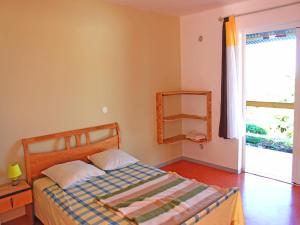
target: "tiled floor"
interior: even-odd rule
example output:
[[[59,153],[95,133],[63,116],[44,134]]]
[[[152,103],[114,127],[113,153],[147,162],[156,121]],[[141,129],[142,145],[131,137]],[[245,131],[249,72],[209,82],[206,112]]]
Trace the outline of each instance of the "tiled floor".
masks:
[[[263,176],[269,177],[290,183],[291,183],[292,171],[292,154],[288,153],[275,151],[266,149],[249,146],[247,144],[245,154],[246,163],[245,161],[245,171]]]
[[[250,174],[245,173],[238,175],[208,167],[185,161],[181,161],[162,168],[165,170],[174,171],[183,176],[196,179],[207,184],[213,184],[225,187],[237,186],[240,187],[242,195],[245,215],[246,219],[246,225],[300,225],[300,187],[293,186],[289,184],[265,178]]]

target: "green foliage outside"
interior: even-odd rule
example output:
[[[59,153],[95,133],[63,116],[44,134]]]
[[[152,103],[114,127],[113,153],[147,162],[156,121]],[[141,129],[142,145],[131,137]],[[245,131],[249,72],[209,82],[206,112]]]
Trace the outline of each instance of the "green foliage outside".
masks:
[[[255,147],[259,147],[272,150],[284,152],[289,153],[293,153],[292,144],[286,141],[282,140],[274,139],[269,139],[264,137],[260,137],[248,135],[246,137],[246,142],[247,144]]]
[[[246,129],[247,133],[257,134],[266,135],[267,133],[266,129],[260,127],[254,124],[246,124]]]
[[[266,129],[254,124],[246,124],[246,132],[247,130],[246,142],[247,144],[255,147],[259,147],[272,150],[284,152],[291,153],[293,152],[292,143],[292,137],[293,133],[291,125],[288,122],[287,124],[288,118],[287,116],[276,116],[275,118],[277,122],[275,126],[268,129],[271,132],[275,132],[280,134],[281,138],[271,138],[267,136],[268,132],[267,129]]]
[[[277,115],[276,117],[275,115],[276,122],[277,120],[277,125],[275,129],[281,133],[282,134],[286,136],[286,137],[291,139],[293,136],[293,127],[291,123],[288,121],[290,120],[289,116],[285,115],[281,116]]]

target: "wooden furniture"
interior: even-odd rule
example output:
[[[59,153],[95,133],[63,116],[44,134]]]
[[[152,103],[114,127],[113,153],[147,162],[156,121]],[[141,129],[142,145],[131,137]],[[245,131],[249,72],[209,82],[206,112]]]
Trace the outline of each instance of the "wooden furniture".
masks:
[[[28,184],[32,184],[33,178],[37,178],[42,176],[41,171],[45,170],[45,169],[57,164],[75,160],[82,160],[88,162],[87,156],[109,149],[114,148],[119,148],[120,146],[119,127],[117,123],[107,124],[98,126],[74,130],[68,131],[47,135],[29,138],[22,139],[24,151],[26,170]],[[51,140],[59,140],[64,139],[65,149],[61,150],[54,150],[46,152],[36,153],[31,153],[29,149],[29,145],[34,144],[40,142],[45,142]],[[103,131],[104,130],[111,130],[110,134],[106,137],[102,139],[93,142],[91,139],[91,133],[94,132]],[[74,147],[71,146],[71,139],[75,137],[76,143]],[[82,136],[85,137],[85,142],[82,141]]]
[[[10,184],[5,184],[0,186],[0,213],[4,213],[9,211],[20,207],[25,206],[28,224],[32,224],[33,222],[32,205],[32,193],[31,188],[28,183],[22,180],[18,185],[14,186]]]
[[[206,142],[211,141],[212,135],[212,121],[211,116],[212,118],[211,101],[212,97],[211,96],[211,91],[171,91],[169,92],[160,92],[156,94],[156,98],[157,130],[157,140],[159,144],[170,144],[175,143],[179,141],[186,141],[186,140],[201,144]],[[181,114],[165,116],[164,113],[164,98],[169,96],[173,96],[175,95],[198,95],[206,97],[206,115],[204,116],[185,114]],[[166,138],[164,136],[164,127],[167,122],[171,122],[173,121],[180,120],[183,119],[189,119],[206,121],[206,131],[205,138],[197,141],[187,138],[185,134],[180,134],[172,137]]]

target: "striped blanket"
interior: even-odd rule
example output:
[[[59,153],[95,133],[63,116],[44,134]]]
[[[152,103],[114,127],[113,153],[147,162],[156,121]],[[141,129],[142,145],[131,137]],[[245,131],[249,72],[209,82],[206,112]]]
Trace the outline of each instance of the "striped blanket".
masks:
[[[142,225],[161,225],[159,224],[169,225],[180,224],[218,200],[219,199],[226,195],[227,191],[214,187],[202,184],[194,180],[186,179],[174,173],[169,173],[165,174],[159,174],[147,180],[129,186],[123,189],[108,194],[97,196],[99,203],[111,209],[130,220]]]
[[[95,225],[132,225],[136,223],[121,215],[110,208],[99,204],[99,200],[95,201],[96,197],[107,195],[111,193],[115,193],[127,188],[130,186],[143,183],[153,179],[167,174],[166,172],[145,164],[139,163],[137,163],[117,170],[109,171],[104,175],[81,183],[67,189],[61,189],[56,183],[44,189],[43,192],[48,196],[49,200],[53,201],[62,212],[68,216],[74,223],[69,224]],[[203,220],[208,215],[221,206],[226,203],[229,198],[236,194],[240,190],[237,188],[232,188],[228,193],[204,209],[196,213],[181,224],[182,225],[193,225],[198,222]]]

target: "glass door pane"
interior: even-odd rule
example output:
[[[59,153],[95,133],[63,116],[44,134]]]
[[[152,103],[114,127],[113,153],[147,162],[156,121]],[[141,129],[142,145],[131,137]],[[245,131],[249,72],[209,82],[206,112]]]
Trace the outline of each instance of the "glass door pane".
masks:
[[[291,182],[292,176],[292,161],[294,125],[295,74],[296,56],[296,29],[286,29],[284,30],[279,30],[248,34],[246,36],[245,72],[246,82],[246,99],[247,103],[246,118],[246,132],[245,171],[272,178],[288,182]]]

